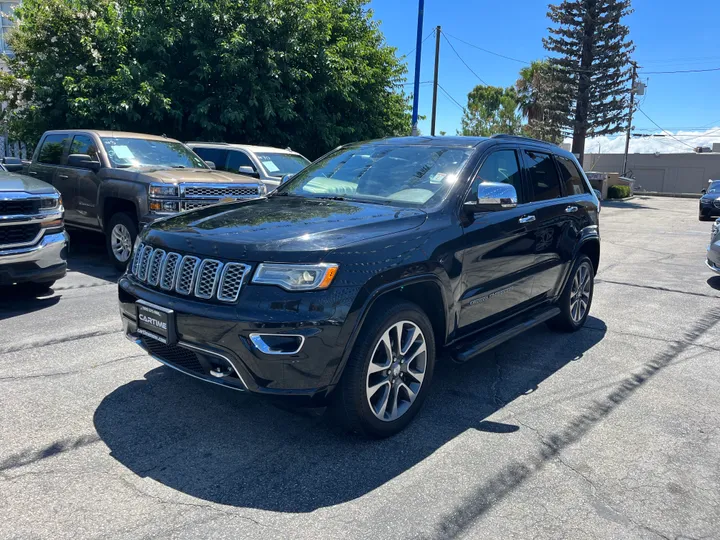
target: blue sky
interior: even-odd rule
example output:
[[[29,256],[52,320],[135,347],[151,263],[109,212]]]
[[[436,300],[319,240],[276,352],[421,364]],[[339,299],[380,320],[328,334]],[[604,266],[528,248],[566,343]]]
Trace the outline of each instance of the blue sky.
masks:
[[[720,3],[716,0],[696,0],[692,2],[680,2],[676,0],[633,0],[634,13],[627,17],[631,37],[636,46],[634,58],[642,68],[641,72],[720,68],[720,40],[717,33],[720,20]],[[520,60],[531,61],[545,56],[541,38],[548,34],[547,2],[542,0],[509,0],[502,2],[487,0],[426,0],[425,10],[424,37],[439,24],[445,33],[473,44]],[[639,102],[645,113],[662,127],[671,130],[720,125],[720,71],[703,73],[640,75],[648,84],[647,94]],[[418,0],[372,0],[370,5],[390,45],[397,47],[400,56],[415,47]],[[523,64],[482,52],[449,37],[455,49],[476,74],[488,84],[502,86],[513,85]],[[469,90],[481,82],[462,63],[443,38],[441,44],[440,83],[451,96],[465,106]],[[438,106],[438,129],[453,134],[459,128],[462,111],[439,91]],[[431,81],[433,76],[434,38],[425,40],[422,53],[421,81]],[[432,85],[421,85],[419,113],[428,116],[420,125],[421,132],[429,134],[432,93]],[[634,124],[638,130],[655,130],[655,126],[641,114],[637,114]],[[412,81],[414,70],[414,52],[408,59],[408,81]]]

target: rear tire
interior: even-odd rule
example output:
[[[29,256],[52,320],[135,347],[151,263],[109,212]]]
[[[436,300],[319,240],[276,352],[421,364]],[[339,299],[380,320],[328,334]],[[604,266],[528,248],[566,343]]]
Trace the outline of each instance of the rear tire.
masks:
[[[547,323],[551,329],[563,332],[574,332],[583,327],[588,317],[592,301],[594,289],[594,267],[588,255],[580,255],[573,265],[567,282],[557,304],[562,312]]]
[[[384,438],[398,433],[408,425],[420,409],[427,395],[432,378],[435,360],[435,344],[431,321],[418,305],[404,301],[381,301],[372,311],[360,332],[334,396],[333,409],[338,419],[349,429],[373,438]]]
[[[118,212],[110,218],[106,232],[106,242],[108,253],[115,267],[121,271],[125,271],[129,263],[132,259],[134,243],[138,233],[138,227],[133,217],[126,213],[122,212]]]

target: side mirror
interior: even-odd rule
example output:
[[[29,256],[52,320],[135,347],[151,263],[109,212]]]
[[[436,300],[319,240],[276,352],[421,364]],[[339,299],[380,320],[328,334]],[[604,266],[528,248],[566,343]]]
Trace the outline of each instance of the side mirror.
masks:
[[[701,191],[701,195],[702,193],[703,195],[707,193],[707,190],[706,189],[702,189]]]
[[[67,165],[71,167],[75,167],[87,169],[95,171],[99,170],[102,164],[98,161],[93,159],[90,155],[84,154],[72,154],[68,156]]]
[[[478,185],[477,199],[473,201],[469,201],[465,204],[470,207],[475,211],[495,211],[514,208],[517,206],[517,193],[514,187],[509,184],[494,182],[483,182]]]
[[[293,176],[292,174],[288,174],[284,176],[283,176],[281,180],[280,185],[281,185],[289,181]]]
[[[261,177],[260,176],[252,166],[239,166],[236,172],[240,174],[257,178]]]
[[[206,165],[211,169],[214,170],[216,170],[216,166],[214,162],[213,161],[205,160]]]

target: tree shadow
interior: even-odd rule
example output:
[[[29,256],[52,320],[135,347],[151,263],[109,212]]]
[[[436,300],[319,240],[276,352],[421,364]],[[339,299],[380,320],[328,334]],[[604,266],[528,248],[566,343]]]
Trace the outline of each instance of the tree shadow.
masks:
[[[656,210],[657,208],[636,202],[634,201],[639,197],[634,197],[636,198],[624,201],[620,200],[606,199],[601,202],[603,208],[616,208],[633,209],[652,210]],[[649,200],[649,198],[645,197],[639,199],[643,200]]]
[[[82,273],[106,281],[117,282],[121,274],[113,265],[107,253],[105,238],[102,234],[94,232],[76,229],[69,229],[70,239],[70,247],[68,261],[68,271]]]
[[[720,291],[720,276],[712,276],[707,280],[707,284],[712,288]]]
[[[488,437],[510,437],[523,427],[485,420],[512,400],[536,390],[546,379],[572,361],[582,361],[584,353],[604,338],[606,325],[592,316],[584,329],[574,334],[554,334],[542,326],[460,366],[445,360],[437,365],[432,390],[422,411],[406,430],[392,438],[373,442],[341,431],[324,418],[288,413],[252,397],[191,379],[162,366],[147,373],[144,380],[131,382],[115,390],[102,401],[94,414],[95,429],[116,460],[140,476],[151,478],[167,486],[198,498],[222,504],[284,512],[307,512],[356,499],[394,479],[470,428],[486,432]]]

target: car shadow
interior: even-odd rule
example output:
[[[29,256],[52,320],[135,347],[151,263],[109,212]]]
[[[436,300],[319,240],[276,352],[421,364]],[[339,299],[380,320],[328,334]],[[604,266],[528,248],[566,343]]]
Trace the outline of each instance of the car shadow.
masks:
[[[58,303],[61,297],[61,295],[55,293],[54,289],[38,290],[31,284],[18,284],[16,285],[0,287],[0,321],[19,315],[33,312],[48,308]]]
[[[85,274],[106,281],[116,282],[122,274],[113,265],[107,253],[104,235],[99,233],[75,229],[69,229],[70,241],[70,247],[68,261],[68,271]]]
[[[720,291],[720,276],[712,276],[707,280],[707,284],[712,288]]]
[[[284,512],[307,512],[356,499],[385,484],[419,463],[467,430],[485,431],[488,437],[512,437],[525,427],[486,419],[518,397],[535,391],[546,379],[571,362],[581,362],[585,353],[603,339],[607,329],[601,320],[590,317],[585,328],[575,334],[556,334],[542,326],[460,366],[447,361],[438,362],[431,391],[421,412],[404,432],[385,440],[367,440],[339,429],[325,416],[292,413],[281,410],[260,399],[195,380],[162,366],[145,374],[144,380],[135,380],[115,390],[102,401],[94,415],[95,429],[117,461],[141,477],[148,477],[167,486],[200,499],[226,505]]]

